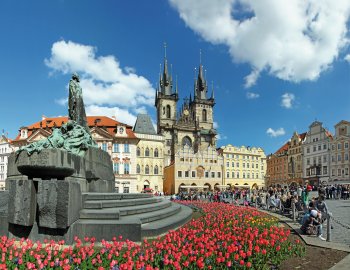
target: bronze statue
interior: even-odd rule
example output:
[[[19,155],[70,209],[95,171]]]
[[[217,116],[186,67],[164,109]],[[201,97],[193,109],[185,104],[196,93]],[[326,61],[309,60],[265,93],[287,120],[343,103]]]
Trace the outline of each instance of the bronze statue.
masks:
[[[68,116],[70,120],[74,121],[79,125],[85,128],[88,133],[90,133],[87,123],[85,109],[83,100],[82,89],[79,84],[80,81],[79,76],[77,73],[73,73],[72,77],[69,83],[69,93],[68,106],[69,104],[68,112]]]

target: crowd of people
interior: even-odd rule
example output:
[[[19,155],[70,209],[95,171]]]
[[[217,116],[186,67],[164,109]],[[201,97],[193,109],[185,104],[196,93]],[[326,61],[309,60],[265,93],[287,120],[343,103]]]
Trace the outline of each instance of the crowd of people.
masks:
[[[221,202],[237,204],[248,206],[254,206],[269,210],[273,209],[281,211],[283,213],[291,213],[293,203],[298,214],[299,212],[301,226],[301,230],[306,234],[315,234],[322,240],[326,240],[323,236],[323,225],[329,213],[326,200],[339,199],[349,200],[350,185],[328,185],[320,186],[318,189],[307,183],[305,185],[280,187],[270,187],[267,189],[253,189],[239,188],[211,191],[201,191],[193,189],[187,190],[183,190],[171,197],[174,200],[204,200],[210,202]],[[317,190],[319,194],[315,197],[309,196],[313,190]]]

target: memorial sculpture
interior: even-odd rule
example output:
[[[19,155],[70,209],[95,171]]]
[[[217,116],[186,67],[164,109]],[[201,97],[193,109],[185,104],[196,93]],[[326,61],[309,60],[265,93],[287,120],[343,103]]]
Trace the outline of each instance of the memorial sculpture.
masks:
[[[16,238],[28,238],[41,241],[45,239],[64,240],[69,244],[74,242],[74,237],[94,236],[99,241],[120,235],[131,240],[139,241],[145,236],[154,236],[187,222],[191,217],[192,211],[187,207],[173,203],[162,198],[153,197],[152,194],[120,194],[114,192],[114,178],[113,167],[110,155],[105,151],[98,148],[91,135],[87,122],[83,100],[82,89],[79,84],[79,76],[74,72],[69,84],[68,121],[59,128],[55,128],[48,138],[25,146],[9,156],[8,169],[8,176],[6,180],[6,191],[0,193],[0,235],[6,235]]]

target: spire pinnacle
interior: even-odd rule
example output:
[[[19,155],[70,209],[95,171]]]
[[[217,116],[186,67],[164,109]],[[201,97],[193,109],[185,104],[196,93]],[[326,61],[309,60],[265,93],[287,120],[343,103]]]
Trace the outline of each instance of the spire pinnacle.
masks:
[[[200,48],[199,53],[199,60],[201,66],[201,64],[202,52]]]
[[[166,50],[167,46],[166,42],[164,42],[164,58],[166,58]]]
[[[178,78],[176,74],[176,87],[175,85],[176,89],[175,87],[175,93],[178,94]]]

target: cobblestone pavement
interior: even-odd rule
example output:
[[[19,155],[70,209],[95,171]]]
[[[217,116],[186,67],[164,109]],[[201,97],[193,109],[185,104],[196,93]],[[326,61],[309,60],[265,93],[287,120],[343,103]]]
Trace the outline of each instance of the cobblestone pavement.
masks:
[[[344,224],[350,227],[350,200],[342,200],[344,199],[336,200],[331,200],[329,199],[325,201],[327,205],[334,218]],[[334,242],[350,245],[350,230],[343,227],[332,220],[333,229],[331,231],[331,241]],[[317,192],[312,192],[310,197],[318,197]],[[326,228],[324,228],[324,232],[323,234],[325,238],[327,234]]]
[[[340,199],[342,200],[326,200],[327,205],[334,218],[334,219],[338,220],[343,224],[348,225],[346,226],[350,227],[350,200],[344,200]],[[342,243],[350,245],[350,229],[347,229],[332,221],[333,228],[331,231],[332,235],[331,236],[331,240],[335,242]]]

